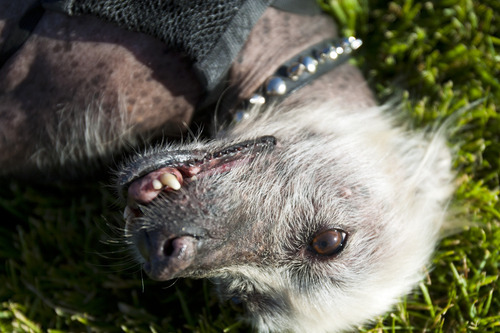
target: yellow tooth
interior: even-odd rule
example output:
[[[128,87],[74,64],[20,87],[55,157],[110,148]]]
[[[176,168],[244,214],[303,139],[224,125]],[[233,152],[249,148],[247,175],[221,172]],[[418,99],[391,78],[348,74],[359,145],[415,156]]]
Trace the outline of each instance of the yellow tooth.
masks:
[[[162,189],[163,185],[162,182],[156,179],[155,178],[152,182],[152,185],[155,190],[159,190]]]
[[[177,179],[178,178],[174,175],[169,173],[165,173],[160,176],[160,180],[162,184],[168,186],[174,190],[179,190],[181,187],[181,185]]]

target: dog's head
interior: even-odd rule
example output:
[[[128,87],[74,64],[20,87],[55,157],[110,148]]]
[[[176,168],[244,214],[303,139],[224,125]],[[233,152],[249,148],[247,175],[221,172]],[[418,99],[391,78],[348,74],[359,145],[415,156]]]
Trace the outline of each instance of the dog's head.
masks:
[[[450,193],[450,157],[442,140],[435,138],[428,142],[420,135],[409,136],[392,126],[379,109],[342,111],[332,109],[329,105],[283,112],[275,111],[251,117],[220,138],[208,143],[198,142],[178,147],[160,147],[140,155],[124,166],[118,175],[120,189],[128,189],[127,234],[146,271],[153,279],[164,280],[180,277],[215,277],[221,297],[245,304],[255,325],[261,330],[286,331],[328,331],[346,329],[384,312],[420,279],[435,245],[446,202]]]

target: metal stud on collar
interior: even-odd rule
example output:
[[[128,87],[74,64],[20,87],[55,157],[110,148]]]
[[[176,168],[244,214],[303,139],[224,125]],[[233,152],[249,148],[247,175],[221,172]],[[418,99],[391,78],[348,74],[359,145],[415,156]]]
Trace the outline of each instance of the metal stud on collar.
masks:
[[[287,90],[287,87],[285,81],[281,78],[276,76],[272,76],[266,80],[264,93],[268,96],[280,96],[285,94]],[[265,102],[265,98],[263,95],[262,98],[264,98],[264,102]]]
[[[250,99],[246,101],[246,105],[261,105],[266,103],[273,98],[283,97],[341,64],[347,59],[349,54],[363,45],[361,40],[351,36],[338,40],[327,40],[317,44],[302,52],[286,62],[270,77],[266,81]]]
[[[304,65],[305,69],[308,73],[314,74],[316,72],[318,64],[318,61],[312,57],[310,56],[300,57],[300,63]]]

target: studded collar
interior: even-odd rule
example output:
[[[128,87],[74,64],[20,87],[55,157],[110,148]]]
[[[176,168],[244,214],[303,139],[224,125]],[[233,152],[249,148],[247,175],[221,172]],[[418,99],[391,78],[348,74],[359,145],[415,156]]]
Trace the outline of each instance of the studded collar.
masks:
[[[351,36],[351,37],[340,39],[331,39],[325,40],[310,47],[289,59],[278,68],[275,73],[265,80],[263,84],[259,87],[251,97],[243,101],[233,114],[232,121],[238,122],[245,118],[248,110],[251,106],[275,103],[279,102],[297,90],[326,73],[332,70],[348,60],[351,53],[362,45],[362,40],[356,38]]]

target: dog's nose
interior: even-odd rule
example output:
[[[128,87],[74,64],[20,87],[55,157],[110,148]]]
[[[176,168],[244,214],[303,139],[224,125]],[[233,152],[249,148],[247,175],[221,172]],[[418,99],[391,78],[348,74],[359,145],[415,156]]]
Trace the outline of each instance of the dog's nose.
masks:
[[[189,267],[193,263],[196,253],[196,245],[198,240],[191,236],[186,236],[166,235],[159,231],[141,231],[135,241],[135,245],[144,260],[143,269],[153,280],[167,280],[181,275],[183,271]]]

